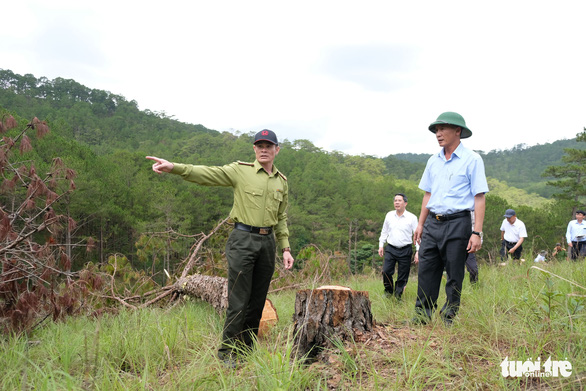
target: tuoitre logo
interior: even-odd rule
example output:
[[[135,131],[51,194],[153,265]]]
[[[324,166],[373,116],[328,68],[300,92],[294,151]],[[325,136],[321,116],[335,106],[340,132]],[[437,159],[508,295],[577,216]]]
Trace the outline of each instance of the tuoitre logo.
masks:
[[[542,365],[540,356],[536,361],[527,360],[523,362],[521,361],[509,361],[507,356],[500,364],[502,370],[501,373],[503,377],[560,377],[558,376],[569,377],[572,373],[572,365],[568,360],[563,361],[551,360],[551,355]]]

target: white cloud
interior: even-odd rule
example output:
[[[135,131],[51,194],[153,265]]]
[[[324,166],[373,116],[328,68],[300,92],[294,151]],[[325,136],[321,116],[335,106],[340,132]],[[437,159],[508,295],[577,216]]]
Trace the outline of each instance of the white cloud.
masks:
[[[274,1],[168,2],[103,1],[94,4],[67,0],[47,2],[25,0],[10,5],[7,14],[20,16],[9,18],[0,32],[1,67],[19,74],[71,78],[91,88],[104,89],[137,101],[142,108],[165,112],[182,121],[201,124],[212,129],[250,131],[271,127],[282,139],[309,139],[320,147],[355,154],[385,155],[402,152],[433,152],[439,148],[427,126],[443,111],[460,111],[475,134],[464,143],[471,148],[483,150],[510,148],[520,143],[535,144],[573,137],[586,126],[583,21],[586,5],[576,1],[557,3],[534,1],[476,3],[467,1],[431,2],[364,1],[360,2],[331,1],[283,3]]]
[[[325,48],[325,54],[321,68],[324,73],[340,80],[353,82],[358,84],[367,90],[378,92],[392,92],[402,88],[406,88],[410,83],[408,74],[414,67],[416,54],[414,49],[406,46],[371,44],[364,45],[352,45],[329,48]]]

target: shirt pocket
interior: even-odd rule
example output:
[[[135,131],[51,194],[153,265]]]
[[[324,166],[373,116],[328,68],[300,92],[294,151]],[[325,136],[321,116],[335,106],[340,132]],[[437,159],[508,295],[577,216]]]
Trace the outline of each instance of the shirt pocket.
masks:
[[[246,196],[245,203],[246,201],[245,207],[254,209],[258,209],[262,208],[264,191],[263,189],[257,188],[251,186],[247,186],[244,190]]]
[[[280,191],[274,191],[272,195],[273,196],[266,197],[268,198],[267,203],[267,207],[269,211],[277,214],[281,203],[283,200],[283,193]]]
[[[456,174],[454,175],[450,175],[448,179],[448,185],[450,186],[447,193],[446,192],[446,197],[453,197],[460,198],[465,196],[469,193],[470,185],[469,177],[465,174]]]

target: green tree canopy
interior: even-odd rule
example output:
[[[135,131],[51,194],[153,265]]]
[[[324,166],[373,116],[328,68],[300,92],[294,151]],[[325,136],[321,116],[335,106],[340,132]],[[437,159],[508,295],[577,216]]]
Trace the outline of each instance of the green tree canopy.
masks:
[[[586,150],[571,148],[564,148],[565,155],[562,158],[563,165],[559,166],[550,166],[544,171],[543,176],[556,178],[557,180],[548,181],[547,184],[558,188],[559,192],[553,194],[553,197],[559,200],[571,200],[573,209],[572,212],[574,214],[577,207],[584,204],[584,200],[586,196]],[[577,134],[576,142],[586,142],[586,127],[582,132]]]

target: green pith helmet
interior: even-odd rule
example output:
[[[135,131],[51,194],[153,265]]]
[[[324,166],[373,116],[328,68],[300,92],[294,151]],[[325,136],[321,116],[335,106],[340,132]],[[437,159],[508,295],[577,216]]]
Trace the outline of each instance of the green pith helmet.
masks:
[[[437,120],[429,125],[429,130],[434,133],[436,133],[435,126],[441,124],[448,124],[457,126],[462,128],[462,130],[460,138],[462,139],[470,137],[472,134],[471,130],[467,128],[464,118],[460,114],[453,112],[444,112],[438,116]]]

